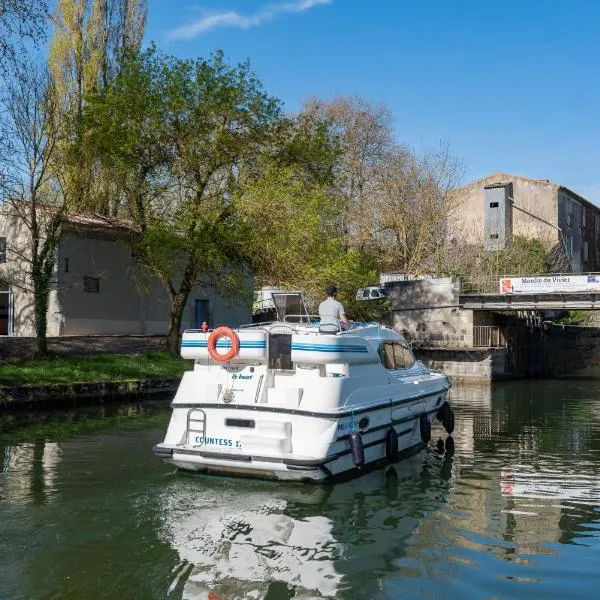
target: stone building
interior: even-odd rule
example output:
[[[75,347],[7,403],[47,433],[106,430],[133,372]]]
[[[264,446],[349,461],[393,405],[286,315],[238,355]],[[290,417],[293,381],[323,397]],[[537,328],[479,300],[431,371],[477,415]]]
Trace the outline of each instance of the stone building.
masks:
[[[78,214],[72,215],[63,228],[64,232],[57,250],[53,285],[50,292],[47,319],[47,333],[49,337],[69,335],[162,335],[167,333],[170,310],[169,299],[162,283],[157,279],[141,272],[136,266],[128,240],[133,231],[125,225],[112,222],[99,215]],[[0,205],[0,335],[35,337],[33,296],[28,279],[30,247],[29,231],[21,215],[15,214],[9,204]],[[205,320],[211,327],[221,324],[234,326],[252,321],[250,307],[218,297],[209,285],[193,288],[183,314],[182,328],[198,328]]]
[[[498,202],[498,196],[492,196],[493,190],[502,187],[506,190],[507,206],[506,222],[510,222],[510,227],[501,229],[500,238],[505,230],[508,236],[516,235],[539,239],[549,250],[553,248],[567,257],[567,262],[563,271],[576,272],[592,272],[600,270],[600,208],[564,186],[545,180],[540,180],[502,173],[496,173],[457,189],[454,194],[448,231],[450,237],[488,246],[491,235],[498,239],[498,232],[489,230],[489,224],[493,222],[493,210],[502,210],[502,201]]]

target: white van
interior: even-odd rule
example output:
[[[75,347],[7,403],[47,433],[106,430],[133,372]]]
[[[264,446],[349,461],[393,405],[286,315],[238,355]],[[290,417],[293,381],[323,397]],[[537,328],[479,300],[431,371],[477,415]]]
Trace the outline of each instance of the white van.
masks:
[[[356,296],[356,301],[375,300],[385,298],[386,295],[383,286],[369,286],[367,287],[358,289]]]

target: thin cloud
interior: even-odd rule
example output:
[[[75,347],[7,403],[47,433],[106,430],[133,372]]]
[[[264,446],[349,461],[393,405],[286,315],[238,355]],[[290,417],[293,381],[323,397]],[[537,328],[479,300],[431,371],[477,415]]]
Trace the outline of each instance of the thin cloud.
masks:
[[[330,4],[332,0],[298,0],[288,3],[268,5],[252,15],[243,15],[234,10],[206,16],[192,23],[176,28],[167,33],[167,38],[183,40],[191,39],[213,29],[227,27],[246,29],[259,26],[264,23],[272,20],[278,15],[284,13],[300,13],[319,5]]]

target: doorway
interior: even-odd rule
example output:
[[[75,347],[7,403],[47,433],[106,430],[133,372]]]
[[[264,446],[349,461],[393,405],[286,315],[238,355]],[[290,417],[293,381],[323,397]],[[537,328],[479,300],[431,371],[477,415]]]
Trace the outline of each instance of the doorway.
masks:
[[[193,329],[200,329],[204,321],[210,326],[209,307],[209,299],[200,299],[195,299],[194,316],[194,320]]]

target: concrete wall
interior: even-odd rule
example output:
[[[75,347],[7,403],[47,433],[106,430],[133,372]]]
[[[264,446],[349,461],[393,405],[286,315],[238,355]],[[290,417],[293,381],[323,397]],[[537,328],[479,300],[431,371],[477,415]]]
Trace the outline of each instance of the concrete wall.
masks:
[[[507,378],[556,377],[600,377],[600,328],[593,327],[562,326],[545,323],[543,327],[511,326],[507,328],[508,347],[504,348],[476,349],[416,348],[415,353],[417,358],[431,368],[442,371],[454,379],[475,380],[494,380]]]
[[[415,357],[431,369],[442,371],[452,379],[457,380],[488,381],[506,378],[512,376],[507,368],[507,350],[503,348],[481,349],[447,349],[419,348],[415,350]]]
[[[59,249],[57,264],[58,300],[62,310],[62,324],[61,335],[100,334],[167,334],[170,309],[169,299],[162,283],[142,272],[135,264],[129,247],[124,240],[71,234],[64,236]],[[209,303],[209,325],[227,324],[233,326],[252,321],[249,306],[217,296],[209,286],[197,286],[191,292],[183,314],[182,329],[195,327],[194,318],[196,299],[207,299]],[[92,293],[84,291],[84,277],[99,278],[99,293]]]
[[[31,234],[25,222],[10,204],[5,203],[0,206],[0,236],[6,237],[7,250],[5,263],[0,264],[0,278],[10,285],[13,292],[14,314],[13,320],[15,334],[23,336],[35,336],[35,330],[33,296],[31,292],[32,282],[29,275],[30,271],[31,249]],[[56,291],[52,290],[49,297],[48,322],[48,335],[55,335],[60,323],[60,311],[57,305]]]
[[[409,339],[426,345],[443,346],[463,346],[468,347],[472,345],[473,318],[472,311],[462,310],[459,306],[459,283],[457,279],[447,278],[434,278],[423,280],[398,282],[391,288],[390,297],[393,312],[392,317],[393,326],[397,331],[404,332]]]
[[[452,209],[449,219],[449,236],[463,242],[480,244],[484,241],[485,199],[485,186],[512,183],[514,204],[512,217],[513,223],[513,234],[538,239],[549,249],[562,253],[566,250],[571,264],[564,269],[574,272],[594,272],[600,270],[600,209],[566,188],[546,180],[537,180],[506,174],[495,174],[455,190],[451,204]],[[533,217],[517,209],[523,209],[539,218]]]
[[[130,249],[123,238],[110,231],[95,232],[83,227],[77,230],[67,230],[58,247],[54,282],[49,297],[47,336],[74,335],[135,334],[166,334],[170,310],[168,297],[162,284],[155,278],[145,276],[135,267]],[[7,238],[7,262],[0,265],[0,280],[11,286],[14,296],[14,331],[16,336],[35,337],[33,299],[30,276],[30,233],[22,217],[16,214],[11,206],[4,204],[0,211],[0,236]],[[196,299],[209,299],[209,325],[227,324],[233,326],[251,322],[251,308],[239,299],[234,301],[218,297],[208,284],[193,289],[183,313],[182,328],[193,328]],[[84,276],[99,279],[99,293],[92,293],[84,291]]]
[[[557,226],[558,222],[558,186],[546,180],[534,180],[507,174],[495,174],[458,189],[453,195],[453,208],[450,218],[449,234],[458,239],[472,243],[483,243],[485,195],[484,186],[513,183],[513,197],[516,205]],[[558,230],[518,210],[513,210],[513,234],[542,240],[544,244],[551,246],[559,242]]]
[[[558,226],[562,229],[563,238],[571,263],[571,268],[573,272],[583,272],[583,217],[584,215],[583,204],[565,190],[558,191]],[[589,261],[586,261],[587,268]],[[596,270],[592,268],[588,270]]]

